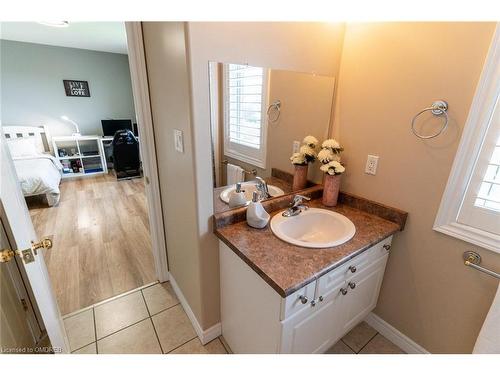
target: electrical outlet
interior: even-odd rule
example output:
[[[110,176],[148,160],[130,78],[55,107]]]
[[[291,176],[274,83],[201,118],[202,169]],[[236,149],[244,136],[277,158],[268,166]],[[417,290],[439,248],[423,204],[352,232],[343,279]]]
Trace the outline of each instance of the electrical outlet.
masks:
[[[293,143],[292,152],[294,153],[298,153],[300,148],[300,142],[298,141],[294,141]]]
[[[174,140],[175,150],[180,153],[182,153],[184,152],[183,143],[183,133],[181,130],[175,129],[174,130]]]
[[[376,175],[377,168],[378,164],[379,156],[369,155],[368,156],[365,169],[365,173],[373,175]]]

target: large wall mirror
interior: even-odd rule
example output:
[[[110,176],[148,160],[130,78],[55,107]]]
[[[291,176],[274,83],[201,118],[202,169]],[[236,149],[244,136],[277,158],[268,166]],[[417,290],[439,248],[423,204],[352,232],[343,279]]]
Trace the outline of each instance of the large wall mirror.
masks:
[[[334,77],[273,69],[262,67],[228,63],[209,62],[210,83],[209,87],[213,160],[214,190],[214,211],[217,213],[241,206],[250,201],[255,190],[263,199],[267,198],[262,192],[263,183],[267,185],[268,198],[291,193],[294,168],[290,160],[292,153],[297,150],[306,136],[311,135],[321,141],[327,138],[329,133],[335,82]],[[322,174],[318,165],[314,165],[308,169],[308,185],[321,184]],[[244,191],[245,201],[230,200],[231,194],[238,188]]]

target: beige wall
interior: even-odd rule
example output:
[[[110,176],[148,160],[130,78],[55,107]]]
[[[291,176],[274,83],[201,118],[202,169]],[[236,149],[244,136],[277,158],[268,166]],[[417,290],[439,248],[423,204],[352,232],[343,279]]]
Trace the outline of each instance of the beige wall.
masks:
[[[147,22],[142,24],[148,74],[159,175],[169,266],[169,271],[176,281],[197,317],[202,316],[202,311],[199,249],[197,217],[192,135],[190,121],[190,98],[185,41],[184,22]],[[174,150],[173,129],[183,130],[185,152],[181,154]]]
[[[241,63],[278,69],[316,73],[322,75],[337,76],[340,60],[344,29],[344,24],[300,23],[214,23],[188,23],[188,39],[191,80],[194,150],[198,213],[198,238],[200,245],[200,260],[199,269],[201,280],[202,315],[197,317],[205,330],[219,321],[219,281],[218,242],[212,230],[213,197],[212,166],[210,143],[210,114],[208,92],[208,61],[215,61]],[[196,265],[186,265],[193,269]]]
[[[293,174],[294,168],[290,161],[292,150],[292,143],[296,140],[301,142],[306,135],[313,135],[321,142],[327,137],[329,129],[331,110],[333,99],[335,79],[331,77],[276,70],[272,70],[270,76],[269,103],[279,99],[283,103],[280,117],[277,122],[268,124],[268,154],[267,161],[269,167],[277,168]],[[319,169],[320,164],[316,162],[308,168],[308,178],[318,183],[322,182],[322,173]]]
[[[500,269],[499,255],[432,230],[433,224],[495,26],[491,23],[383,23],[378,24],[349,24],[346,29],[339,81],[335,132],[345,148],[343,159],[348,166],[341,189],[408,211],[409,215],[405,231],[395,236],[378,305],[375,312],[385,320],[431,352],[440,353],[467,353],[471,351],[498,284],[495,279],[463,266],[462,252],[472,249],[477,250],[483,258],[484,264],[494,269]],[[410,122],[413,115],[436,99],[445,99],[449,104],[450,125],[444,134],[433,140],[424,141],[415,137],[410,130]],[[363,174],[367,154],[380,155],[377,176]]]

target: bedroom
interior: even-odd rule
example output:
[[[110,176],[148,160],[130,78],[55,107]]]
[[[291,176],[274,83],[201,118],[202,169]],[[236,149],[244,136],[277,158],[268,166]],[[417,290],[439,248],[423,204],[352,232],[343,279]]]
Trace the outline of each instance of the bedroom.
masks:
[[[129,291],[157,282],[150,230],[149,208],[143,170],[144,162],[141,157],[147,147],[147,140],[141,144],[136,119],[129,66],[125,25],[121,22],[56,24],[26,23],[2,23],[1,48],[2,103],[1,124],[32,219],[38,236],[53,239],[53,249],[43,251],[46,264],[61,313],[66,315]],[[117,130],[121,135],[114,137]]]

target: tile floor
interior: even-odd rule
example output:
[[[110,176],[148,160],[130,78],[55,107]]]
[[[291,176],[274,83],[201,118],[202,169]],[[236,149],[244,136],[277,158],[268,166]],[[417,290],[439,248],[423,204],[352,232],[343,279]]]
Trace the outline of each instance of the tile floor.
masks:
[[[225,346],[223,338],[218,338],[203,346],[199,340],[187,316],[175,295],[169,282],[161,284],[157,283],[90,307],[67,316],[64,319],[72,353],[77,354],[153,354],[169,353],[176,354],[225,354],[232,352]],[[332,354],[404,354],[402,350],[393,344],[365,322],[361,322],[325,353]]]
[[[361,322],[329,349],[327,350],[326,354],[404,354],[406,353],[379,333],[373,328],[365,322]]]
[[[165,353],[180,354],[184,353],[197,354],[226,354],[227,352],[219,339],[214,340],[204,346],[200,342],[189,320],[172,289],[169,282],[160,284],[158,283],[93,306],[73,314],[69,314],[64,320],[72,353],[79,354],[158,354]]]

